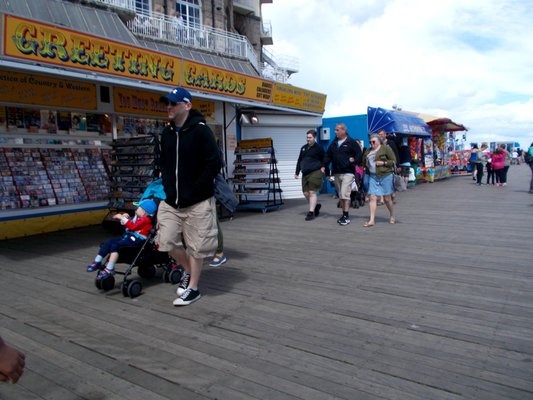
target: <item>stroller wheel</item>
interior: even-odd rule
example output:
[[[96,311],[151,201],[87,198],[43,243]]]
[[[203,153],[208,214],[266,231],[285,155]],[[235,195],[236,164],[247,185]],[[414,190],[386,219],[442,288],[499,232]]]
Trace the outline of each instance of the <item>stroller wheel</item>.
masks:
[[[153,265],[139,265],[137,271],[138,275],[143,278],[147,279],[151,279],[155,276],[156,272],[156,267]]]
[[[115,279],[113,275],[111,275],[104,279],[95,279],[95,283],[96,287],[100,290],[108,291],[113,289],[115,286]]]
[[[122,282],[122,292],[125,297],[128,297],[133,298],[137,297],[141,294],[142,290],[142,283],[138,280],[127,280]]]
[[[168,275],[168,281],[166,282],[169,282],[174,285],[179,283],[181,281],[182,275],[182,271],[179,269],[175,269],[171,271],[170,271]]]
[[[162,276],[165,283],[166,283],[170,282],[169,275],[170,275],[170,271],[169,271],[165,269]]]

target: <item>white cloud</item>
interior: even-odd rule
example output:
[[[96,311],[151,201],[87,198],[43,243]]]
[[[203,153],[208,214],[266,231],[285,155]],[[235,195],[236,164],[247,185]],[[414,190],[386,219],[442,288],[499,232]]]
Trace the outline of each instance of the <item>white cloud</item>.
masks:
[[[270,47],[276,55],[285,54],[299,58],[299,72],[292,76],[289,83],[311,90],[327,94],[325,117],[366,113],[367,106],[391,107],[396,103],[408,110],[448,117],[469,128],[468,141],[503,140],[518,140],[524,147],[533,141],[533,49],[532,7],[529,0],[445,0],[437,2],[422,0],[276,0],[271,4],[263,4],[263,18],[272,22],[274,45]]]

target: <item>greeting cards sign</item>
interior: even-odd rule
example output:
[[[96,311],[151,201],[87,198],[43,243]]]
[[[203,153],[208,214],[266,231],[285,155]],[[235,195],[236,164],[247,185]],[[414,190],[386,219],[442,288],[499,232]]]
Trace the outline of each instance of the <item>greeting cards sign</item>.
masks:
[[[42,63],[116,75],[123,77],[138,79],[160,83],[178,85],[179,73],[179,59],[145,49],[131,46],[66,29],[5,14],[5,36],[4,51],[6,56]]]

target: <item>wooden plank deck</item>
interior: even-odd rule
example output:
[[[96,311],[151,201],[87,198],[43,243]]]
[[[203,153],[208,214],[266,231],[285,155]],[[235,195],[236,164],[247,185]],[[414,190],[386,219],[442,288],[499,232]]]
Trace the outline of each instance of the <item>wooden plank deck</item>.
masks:
[[[229,262],[220,269],[204,270],[201,287],[204,298],[184,308],[174,308],[175,287],[156,278],[145,282],[142,296],[134,299],[123,297],[119,289],[102,294],[94,286],[93,275],[85,272],[101,241],[113,235],[98,226],[0,242],[0,335],[9,343],[27,352],[27,369],[18,384],[0,384],[0,400],[46,400],[281,399],[444,399],[533,399],[533,195],[527,193],[530,176],[528,165],[511,166],[508,187],[476,187],[469,175],[418,186],[399,195],[396,226],[388,224],[383,206],[378,208],[377,226],[369,230],[362,227],[368,212],[367,206],[351,212],[351,224],[343,228],[335,222],[339,215],[335,200],[323,194],[321,215],[315,221],[305,222],[305,200],[289,200],[281,209],[264,214],[250,211],[239,212],[234,220],[222,223]]]

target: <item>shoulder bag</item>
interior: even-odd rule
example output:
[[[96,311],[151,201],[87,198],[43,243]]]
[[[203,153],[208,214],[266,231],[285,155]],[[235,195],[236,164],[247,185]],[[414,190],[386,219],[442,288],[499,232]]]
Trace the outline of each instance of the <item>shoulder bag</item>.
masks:
[[[405,181],[402,176],[396,173],[397,167],[396,169],[396,164],[394,164],[393,183],[394,190],[398,192],[402,192],[408,189]]]

